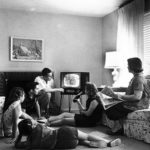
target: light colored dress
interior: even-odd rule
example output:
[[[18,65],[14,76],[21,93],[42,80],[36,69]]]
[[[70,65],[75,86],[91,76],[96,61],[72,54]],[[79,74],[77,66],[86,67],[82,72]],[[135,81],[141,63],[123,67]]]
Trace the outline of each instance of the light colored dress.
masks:
[[[12,135],[12,131],[13,119],[13,110],[18,106],[19,106],[18,113],[20,117],[22,115],[22,111],[20,103],[20,100],[17,101],[13,102],[4,113],[3,116],[3,120],[4,134],[6,136],[11,136]]]

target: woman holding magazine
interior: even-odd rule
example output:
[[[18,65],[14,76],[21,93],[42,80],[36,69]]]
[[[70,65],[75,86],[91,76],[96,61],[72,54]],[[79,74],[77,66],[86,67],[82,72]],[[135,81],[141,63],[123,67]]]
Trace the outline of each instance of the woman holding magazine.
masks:
[[[131,58],[127,60],[128,64],[128,71],[133,74],[133,77],[130,82],[125,95],[116,94],[110,89],[109,89],[112,93],[113,97],[118,98],[120,98],[124,100],[124,102],[116,105],[110,108],[105,111],[109,119],[113,120],[117,120],[122,119],[127,116],[127,114],[133,111],[143,109],[147,109],[149,106],[149,102],[150,100],[148,90],[147,82],[143,75],[143,71],[142,64],[141,60],[139,58],[135,57],[136,58]],[[111,134],[120,133],[124,129],[117,131],[117,128],[114,127],[112,130]]]

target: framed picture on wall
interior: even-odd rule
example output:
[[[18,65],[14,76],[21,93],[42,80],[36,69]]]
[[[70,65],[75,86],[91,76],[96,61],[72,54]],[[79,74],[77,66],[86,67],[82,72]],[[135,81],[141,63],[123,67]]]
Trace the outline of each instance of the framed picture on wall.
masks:
[[[43,40],[41,39],[33,38],[29,38],[21,37],[11,36],[10,39],[10,60],[13,61],[29,61],[42,62],[43,60]]]

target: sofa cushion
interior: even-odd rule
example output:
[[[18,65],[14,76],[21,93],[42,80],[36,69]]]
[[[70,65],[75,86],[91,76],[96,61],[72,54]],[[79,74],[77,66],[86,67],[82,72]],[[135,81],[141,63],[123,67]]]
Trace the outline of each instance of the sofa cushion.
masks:
[[[124,125],[123,123],[124,128],[124,132],[127,137],[129,137],[134,138],[139,140],[143,140],[147,143],[150,143],[150,121],[136,120],[127,119],[125,120],[124,121]]]
[[[142,110],[138,110],[128,114],[127,119],[136,120],[150,121],[150,109],[144,109]]]

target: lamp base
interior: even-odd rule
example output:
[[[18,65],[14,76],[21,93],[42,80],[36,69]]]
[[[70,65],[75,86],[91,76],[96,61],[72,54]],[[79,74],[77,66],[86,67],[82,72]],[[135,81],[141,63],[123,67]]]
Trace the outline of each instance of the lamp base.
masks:
[[[117,69],[119,68],[114,68],[114,69],[112,73],[113,79],[114,82],[112,86],[115,87],[117,86],[117,82],[119,75],[119,71]]]

